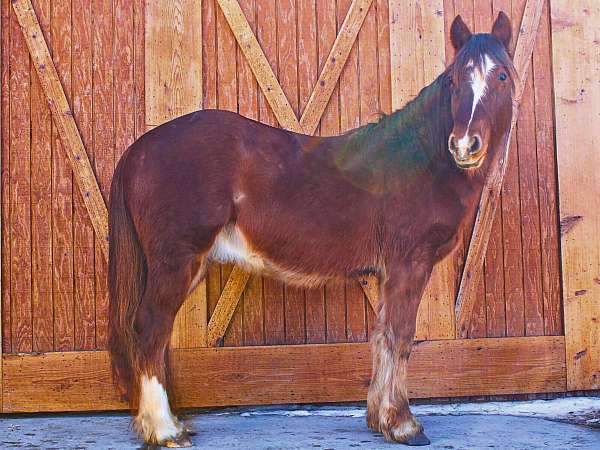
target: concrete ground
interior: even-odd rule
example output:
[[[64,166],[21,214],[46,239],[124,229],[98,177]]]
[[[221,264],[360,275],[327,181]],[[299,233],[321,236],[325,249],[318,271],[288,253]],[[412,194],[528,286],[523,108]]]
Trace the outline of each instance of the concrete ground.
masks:
[[[545,449],[600,449],[600,399],[590,399],[581,404],[581,399],[564,399],[549,401],[447,405],[420,405],[414,408],[432,442],[428,449]],[[354,406],[325,406],[230,409],[197,412],[186,417],[186,423],[198,434],[192,438],[196,449],[321,449],[367,449],[408,448],[385,442],[381,434],[373,434],[366,427],[364,419],[364,405]],[[79,414],[75,415],[13,416],[0,418],[0,449],[140,449],[141,445],[130,428],[130,417],[125,414]]]

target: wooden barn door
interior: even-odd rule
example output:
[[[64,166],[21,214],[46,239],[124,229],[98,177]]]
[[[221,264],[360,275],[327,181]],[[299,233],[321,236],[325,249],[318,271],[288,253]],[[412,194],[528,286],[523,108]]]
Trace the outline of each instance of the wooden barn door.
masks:
[[[17,0],[13,6],[2,0],[2,296],[2,408],[3,412],[114,409],[127,407],[112,385],[106,345],[106,197],[115,163],[128,144],[145,131],[182,114],[204,108],[228,109],[259,121],[308,134],[335,135],[371,121],[404,105],[443,70],[453,52],[446,37],[453,17],[459,13],[474,31],[488,31],[500,9],[511,15],[516,37],[527,0],[307,0],[136,0],[132,2],[37,0],[32,3],[43,32],[35,31],[35,16],[26,12],[29,0]],[[417,339],[409,367],[409,392],[413,398],[548,392],[593,388],[593,341],[563,335],[553,105],[553,61],[565,55],[550,48],[550,12],[545,4],[515,133],[507,172],[485,259],[475,268],[483,276],[468,290],[473,311],[465,327],[456,327],[455,301],[471,233],[464,234],[459,250],[436,268],[419,311]],[[199,406],[364,400],[370,374],[369,335],[377,299],[375,281],[368,277],[313,290],[298,289],[267,278],[250,276],[232,265],[212,265],[206,280],[191,294],[178,314],[172,340],[177,402],[182,406]],[[568,303],[570,328],[596,314],[591,306],[578,310]],[[586,298],[579,286],[573,296]],[[24,40],[19,23],[28,31]],[[562,276],[576,278],[569,269]]]

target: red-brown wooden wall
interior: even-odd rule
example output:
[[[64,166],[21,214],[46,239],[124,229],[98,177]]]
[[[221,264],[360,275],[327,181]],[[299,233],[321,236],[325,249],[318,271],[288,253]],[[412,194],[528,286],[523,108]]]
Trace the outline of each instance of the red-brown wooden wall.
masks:
[[[106,348],[106,267],[69,168],[19,28],[8,0],[2,0],[2,239],[2,293],[3,349],[5,353],[59,351]],[[485,271],[468,337],[494,337],[562,334],[558,246],[556,167],[553,136],[552,80],[549,17],[547,6],[542,20],[502,196],[485,263]],[[144,105],[144,1],[34,0],[34,5],[105,197],[116,161],[129,143],[145,130]],[[224,339],[225,346],[365,341],[374,315],[355,281],[311,291],[287,287],[276,281],[252,277]],[[240,0],[241,6],[295,112],[301,114],[351,0]],[[377,119],[379,112],[391,113],[391,99],[388,0],[374,0],[317,131],[322,134],[336,134]],[[228,109],[276,126],[273,115],[215,0],[203,0],[203,107]],[[497,12],[503,10],[513,17],[516,35],[525,0],[445,0],[443,12],[447,29],[455,14],[460,14],[475,31],[488,31]],[[231,267],[212,267],[208,279],[208,307],[210,316]],[[455,292],[466,243],[454,257],[455,277],[448,289]],[[453,54],[447,42],[447,60]]]

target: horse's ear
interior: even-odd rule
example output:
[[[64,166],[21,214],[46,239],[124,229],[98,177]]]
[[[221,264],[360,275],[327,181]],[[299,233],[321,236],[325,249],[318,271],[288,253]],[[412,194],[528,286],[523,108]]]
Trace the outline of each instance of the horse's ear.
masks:
[[[506,14],[501,11],[495,21],[493,25],[491,34],[500,40],[504,45],[508,51],[511,40],[512,34],[512,29],[511,25],[510,20]]]
[[[471,37],[472,34],[468,27],[465,23],[460,15],[457,15],[451,25],[450,34],[451,41],[454,48],[457,52],[462,48]]]

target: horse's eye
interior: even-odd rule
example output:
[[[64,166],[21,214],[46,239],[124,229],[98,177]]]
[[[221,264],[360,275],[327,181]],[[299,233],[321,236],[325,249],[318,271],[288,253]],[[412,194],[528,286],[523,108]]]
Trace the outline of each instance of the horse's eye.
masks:
[[[505,72],[501,72],[498,76],[498,79],[501,81],[505,81],[507,78],[507,74]]]

